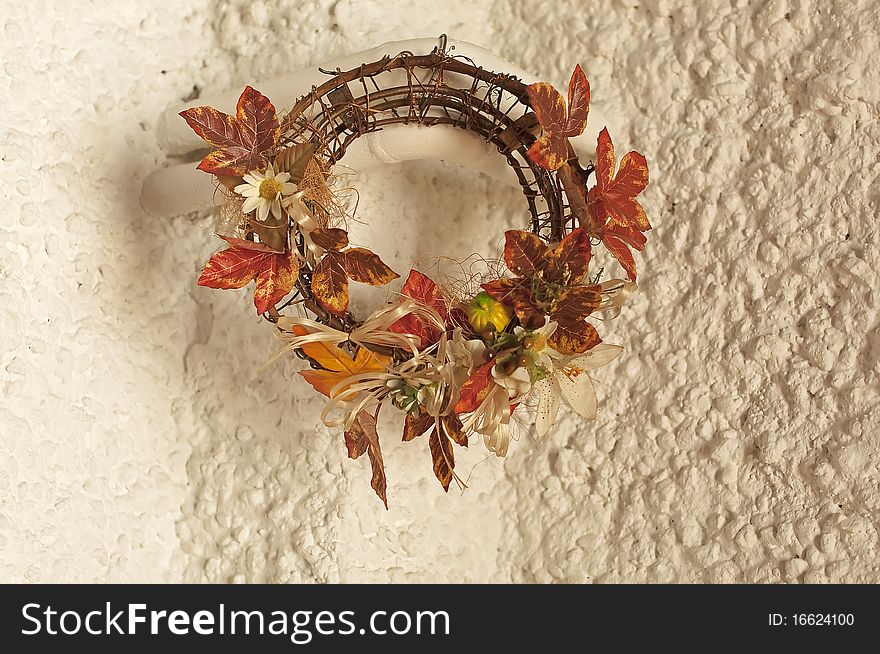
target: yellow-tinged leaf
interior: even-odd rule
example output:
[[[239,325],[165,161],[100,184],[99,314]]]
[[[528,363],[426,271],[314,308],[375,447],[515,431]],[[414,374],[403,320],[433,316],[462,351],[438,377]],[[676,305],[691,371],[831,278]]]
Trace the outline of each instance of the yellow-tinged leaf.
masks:
[[[373,252],[364,248],[349,248],[344,253],[343,266],[349,278],[357,282],[375,286],[379,286],[387,284],[400,276],[389,267]]]
[[[273,307],[294,288],[299,272],[299,261],[288,252],[276,252],[264,243],[255,243],[232,237],[223,237],[231,247],[214,254],[204,268],[197,284],[203,286],[222,289],[241,288],[252,280],[256,280],[254,296],[254,303],[258,313],[264,313]]]
[[[322,342],[305,344],[300,348],[302,352],[321,366],[324,370],[302,370],[299,374],[319,392],[329,397],[334,387],[342,381],[354,375],[373,371],[380,372],[385,370],[391,362],[391,358],[386,356],[375,353],[365,348],[360,348],[354,358],[346,351],[333,344]],[[307,328],[300,325],[295,325],[294,330],[295,335],[302,336],[310,333]],[[349,386],[345,386],[336,392],[341,392]]]
[[[348,277],[343,266],[343,254],[331,251],[325,254],[314,271],[311,284],[312,293],[321,305],[333,314],[341,316],[346,312],[349,303],[348,284]]]

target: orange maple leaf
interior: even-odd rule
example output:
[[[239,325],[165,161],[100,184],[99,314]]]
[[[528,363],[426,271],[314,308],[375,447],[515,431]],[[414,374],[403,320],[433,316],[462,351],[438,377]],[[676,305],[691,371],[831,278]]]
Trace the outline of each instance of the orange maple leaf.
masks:
[[[324,368],[299,371],[300,375],[319,392],[329,397],[336,386],[342,381],[354,375],[374,371],[379,372],[384,371],[391,362],[391,358],[386,356],[375,353],[363,347],[359,348],[354,358],[344,350],[333,344],[324,342],[303,344],[300,349],[305,354]],[[294,332],[298,337],[311,333],[304,326],[294,325]],[[336,389],[337,393],[344,391],[348,386]]]

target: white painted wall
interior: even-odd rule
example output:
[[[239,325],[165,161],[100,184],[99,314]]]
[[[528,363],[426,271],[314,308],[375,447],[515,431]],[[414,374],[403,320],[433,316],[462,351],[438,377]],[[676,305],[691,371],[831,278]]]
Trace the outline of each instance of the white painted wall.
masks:
[[[880,10],[872,0],[696,3],[669,0],[425,2],[405,13],[392,0],[102,2],[95,4],[5,0],[0,24],[0,581],[60,581],[878,581],[880,487],[880,257],[878,251],[880,109]],[[442,33],[486,47],[561,86],[576,60],[583,64],[618,147],[637,146],[650,160],[652,180],[644,201],[655,228],[642,262],[644,284],[619,321],[603,332],[628,350],[607,372],[600,420],[587,426],[567,417],[546,442],[517,442],[505,463],[488,460],[474,447],[458,468],[471,474],[469,491],[445,496],[432,476],[426,444],[398,444],[399,424],[383,426],[392,510],[386,513],[369,488],[366,462],[346,460],[341,437],[318,426],[320,401],[286,364],[258,378],[254,370],[276,347],[269,329],[253,316],[247,294],[196,288],[196,272],[217,245],[205,215],[152,220],[137,205],[142,178],[164,163],[152,132],[159,113],[197,87],[211,95],[388,40]],[[358,175],[361,225],[352,234],[401,268],[418,256],[492,251],[503,229],[522,224],[523,206],[517,192],[439,163]]]

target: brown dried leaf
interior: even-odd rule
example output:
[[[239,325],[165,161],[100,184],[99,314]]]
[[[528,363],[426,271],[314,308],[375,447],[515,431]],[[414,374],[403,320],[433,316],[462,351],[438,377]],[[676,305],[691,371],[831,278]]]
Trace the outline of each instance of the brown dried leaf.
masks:
[[[290,182],[297,184],[301,182],[305,174],[306,169],[312,157],[315,153],[317,149],[314,143],[306,142],[294,145],[283,149],[279,152],[274,161],[274,168],[276,172],[287,172],[291,175]]]
[[[314,296],[325,309],[335,315],[341,316],[345,314],[349,304],[348,279],[343,264],[344,259],[341,253],[331,251],[325,254],[314,271],[311,284],[311,289]]]
[[[584,319],[597,309],[601,302],[602,287],[598,285],[579,286],[568,289],[557,302],[556,308],[551,315],[551,320],[566,322]]]
[[[370,460],[372,469],[371,486],[388,509],[386,492],[387,482],[384,467],[384,460],[381,452],[375,417],[362,409],[357,415],[351,429],[343,434],[350,459],[356,459],[366,452]]]
[[[235,187],[243,183],[243,179],[241,176],[227,175],[217,175],[218,182],[230,191],[234,191]]]
[[[261,222],[252,217],[248,217],[248,224],[251,230],[259,237],[260,241],[279,251],[286,251],[288,243],[288,223],[286,219],[282,220],[277,220],[270,216],[265,222]]]
[[[330,251],[339,251],[347,247],[349,243],[347,231],[337,228],[318,228],[310,232],[310,237],[315,244],[324,249]]]
[[[420,436],[430,429],[434,425],[435,419],[422,409],[419,414],[409,413],[406,414],[404,425],[403,442],[408,442]]]
[[[365,248],[349,248],[344,253],[343,266],[349,277],[354,281],[374,286],[385,285],[400,276],[383,262],[378,255]]]
[[[602,341],[595,328],[584,319],[571,319],[567,316],[560,316],[561,322],[557,320],[557,327],[549,340],[549,344],[560,353],[567,355],[578,354],[586,351]]]
[[[433,461],[433,468],[436,476],[447,493],[453,477],[454,461],[454,455],[450,440],[445,434],[441,433],[436,427],[432,432],[429,441],[429,446]]]
[[[443,416],[441,420],[446,434],[459,445],[464,447],[468,447],[468,438],[463,429],[462,423],[458,416],[454,413],[450,413],[449,415]]]

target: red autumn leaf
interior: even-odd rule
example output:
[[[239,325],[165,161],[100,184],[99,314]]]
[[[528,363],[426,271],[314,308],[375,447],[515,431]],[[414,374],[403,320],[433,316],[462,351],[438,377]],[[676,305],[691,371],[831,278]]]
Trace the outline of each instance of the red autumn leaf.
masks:
[[[370,460],[372,469],[371,486],[388,509],[386,492],[387,482],[384,467],[384,462],[380,446],[375,417],[362,409],[357,415],[351,428],[343,434],[349,457],[353,459],[357,459],[366,452]]]
[[[596,168],[596,185],[588,192],[588,207],[598,222],[603,225],[628,227],[644,231],[652,229],[643,209],[635,198],[644,190],[648,183],[648,171],[646,159],[639,152],[631,151],[624,156],[615,175],[615,156],[613,144],[606,128],[602,129],[598,138]]]
[[[256,242],[245,239],[217,234],[217,236],[231,246],[237,247],[258,252],[273,253],[280,254],[285,252],[285,249],[281,248],[273,248],[269,244],[262,242]]]
[[[374,286],[386,285],[400,276],[382,261],[378,255],[365,248],[349,248],[343,252],[343,266],[349,278],[354,281]]]
[[[439,288],[434,281],[419,271],[412,269],[402,289],[401,294],[437,311],[443,321],[449,321],[449,316],[446,302]],[[413,314],[408,314],[391,325],[388,330],[396,333],[411,334],[419,338],[421,348],[427,347],[437,342],[440,337],[440,331],[433,325],[427,324]]]
[[[214,254],[204,268],[197,284],[203,286],[222,289],[241,288],[252,280],[256,280],[254,303],[258,313],[263,313],[274,307],[280,300],[292,290],[296,282],[299,270],[299,261],[288,252],[278,253],[265,245],[230,237],[221,237],[229,243],[230,247]]]
[[[643,208],[636,198],[648,184],[648,169],[646,159],[639,152],[631,151],[622,158],[615,175],[616,160],[613,144],[607,130],[603,129],[598,136],[596,168],[596,185],[587,193],[588,209],[594,223],[603,226],[602,240],[611,253],[621,262],[631,280],[636,281],[636,271],[634,259],[628,247],[638,250],[643,249],[646,240],[642,232],[649,231],[651,227]]]
[[[556,170],[565,163],[569,155],[568,138],[580,135],[586,127],[589,108],[590,94],[589,84],[580,66],[576,65],[569,83],[567,112],[565,101],[559,92],[548,83],[542,82],[529,85],[527,91],[531,105],[543,130],[543,134],[531,147],[528,152],[529,158],[545,169]]]
[[[197,167],[206,172],[221,175],[241,175],[267,165],[266,152],[275,147],[279,136],[280,125],[274,106],[265,96],[248,85],[237,102],[236,116],[232,116],[207,106],[192,108],[179,113],[196,133],[215,148]]]
[[[630,280],[635,281],[636,277],[636,265],[630,247],[639,251],[643,250],[646,243],[646,238],[643,233],[635,229],[615,226],[605,230],[605,235],[603,239],[603,243],[609,251],[621,264],[627,273]]]
[[[343,255],[337,252],[331,251],[326,253],[314,270],[311,283],[311,289],[314,296],[327,311],[340,316],[345,314],[349,304],[348,279],[344,266],[344,260]]]
[[[349,243],[347,231],[337,228],[316,228],[309,233],[311,240],[318,246],[329,251],[339,251],[347,247]]]
[[[459,327],[465,330],[471,329],[470,328],[466,310],[460,306],[455,306],[448,312],[447,323],[448,327],[454,329],[455,327]]]
[[[494,361],[488,361],[476,369],[464,383],[460,391],[459,399],[453,410],[457,414],[469,413],[477,409],[486,397],[491,389],[493,382],[491,373],[494,366]]]

